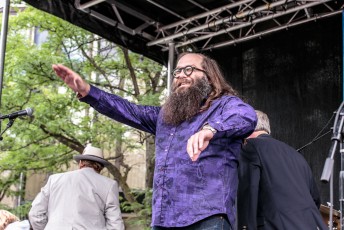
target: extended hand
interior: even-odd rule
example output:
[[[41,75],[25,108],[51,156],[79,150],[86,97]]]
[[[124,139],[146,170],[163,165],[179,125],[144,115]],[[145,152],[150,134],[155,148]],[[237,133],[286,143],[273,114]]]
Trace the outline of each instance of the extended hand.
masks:
[[[200,130],[200,131],[191,136],[188,140],[187,145],[187,151],[192,161],[196,161],[198,158],[201,152],[209,145],[209,141],[213,138],[214,135],[212,131],[208,130]]]
[[[52,67],[58,77],[59,76],[73,91],[78,93],[83,97],[87,95],[90,89],[90,85],[83,80],[79,75],[67,67],[61,64],[53,64]]]

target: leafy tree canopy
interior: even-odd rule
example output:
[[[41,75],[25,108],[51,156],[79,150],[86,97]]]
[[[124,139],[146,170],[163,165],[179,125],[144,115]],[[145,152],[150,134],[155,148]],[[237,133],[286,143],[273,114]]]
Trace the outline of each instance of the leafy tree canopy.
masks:
[[[150,136],[109,119],[97,113],[86,104],[78,101],[74,92],[64,86],[61,80],[52,71],[51,64],[62,63],[82,75],[90,83],[109,92],[117,94],[131,101],[143,104],[159,105],[162,94],[166,87],[166,74],[164,69],[161,65],[109,42],[97,36],[53,16],[37,10],[29,6],[23,11],[18,11],[17,16],[10,16],[5,61],[5,69],[1,99],[1,115],[24,109],[29,107],[34,109],[34,116],[17,118],[12,126],[4,132],[3,139],[0,143],[0,170],[9,172],[10,176],[0,179],[0,189],[4,194],[9,195],[13,192],[7,184],[12,185],[18,183],[20,172],[25,173],[35,171],[53,173],[66,170],[69,166],[73,154],[81,153],[86,143],[91,143],[104,149],[109,153],[109,159],[117,159],[110,161],[115,165],[110,172],[130,197],[126,182],[126,177],[132,166],[125,161],[125,154],[137,149],[144,149],[143,141]],[[1,131],[5,130],[8,120],[2,120]],[[135,197],[131,197],[128,201],[135,202]],[[123,135],[129,132],[133,135]]]

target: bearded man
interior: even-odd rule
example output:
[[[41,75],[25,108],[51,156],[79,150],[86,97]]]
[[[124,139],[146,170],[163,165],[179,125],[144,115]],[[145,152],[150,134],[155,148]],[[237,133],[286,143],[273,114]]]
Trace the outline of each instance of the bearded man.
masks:
[[[154,230],[160,230],[178,227],[178,230],[205,229],[234,229],[235,217],[235,201],[238,181],[237,176],[238,156],[243,138],[249,136],[255,128],[257,119],[254,109],[239,98],[236,92],[225,80],[217,63],[212,59],[204,55],[195,53],[182,53],[178,59],[177,66],[172,73],[174,77],[171,94],[163,107],[136,105],[116,95],[107,93],[87,83],[77,74],[63,65],[53,65],[54,72],[73,90],[77,93],[81,101],[86,102],[99,112],[117,121],[152,134],[156,135],[156,152],[152,207],[152,226]]]

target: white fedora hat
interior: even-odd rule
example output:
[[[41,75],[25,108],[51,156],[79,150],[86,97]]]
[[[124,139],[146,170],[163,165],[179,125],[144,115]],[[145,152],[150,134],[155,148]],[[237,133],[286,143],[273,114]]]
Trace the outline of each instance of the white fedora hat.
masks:
[[[97,162],[105,166],[110,164],[109,163],[108,161],[104,159],[103,155],[103,151],[99,148],[88,145],[84,150],[82,154],[78,155],[76,155],[72,158],[78,162],[81,160],[89,160]]]

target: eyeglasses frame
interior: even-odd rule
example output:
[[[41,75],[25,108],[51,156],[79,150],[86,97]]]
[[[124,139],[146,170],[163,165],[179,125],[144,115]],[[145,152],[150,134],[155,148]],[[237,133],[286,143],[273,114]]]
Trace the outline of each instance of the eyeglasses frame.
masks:
[[[187,66],[179,68],[175,68],[172,72],[172,74],[173,78],[177,78],[175,79],[181,78],[176,76],[179,74],[174,74],[175,71],[179,70],[181,74],[182,70],[184,74],[188,77],[194,72],[194,70],[200,71],[206,74],[207,76],[207,72],[204,70],[198,68],[194,66],[188,65]],[[191,67],[192,71],[191,70],[190,74],[187,74],[186,72],[186,68],[188,68]]]

